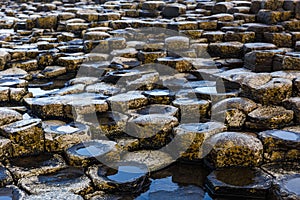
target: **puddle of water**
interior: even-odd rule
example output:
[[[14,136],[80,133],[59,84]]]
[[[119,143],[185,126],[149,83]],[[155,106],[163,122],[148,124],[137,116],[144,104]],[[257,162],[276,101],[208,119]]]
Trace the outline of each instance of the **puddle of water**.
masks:
[[[202,188],[192,185],[182,186],[178,184],[173,182],[171,176],[165,178],[153,180],[148,191],[142,194],[138,197],[137,196],[136,200],[146,200],[144,199],[158,200],[162,199],[162,197],[165,199],[188,200],[197,200],[202,199],[207,200],[211,200],[211,198],[206,194]]]
[[[0,200],[12,200],[12,196],[0,196]],[[0,195],[1,195],[1,194],[0,193]]]
[[[242,168],[240,169],[228,169],[220,171],[215,171],[217,179],[227,184],[235,186],[245,186],[250,185],[255,183],[255,172],[252,170],[247,168],[243,169]]]
[[[213,200],[203,189],[206,176],[209,174],[209,171],[201,165],[193,165],[189,163],[174,163],[173,165],[160,171],[151,174],[151,179],[152,181],[149,190],[139,195],[136,199],[139,200],[149,200],[147,199],[161,200],[163,196],[164,199],[193,200]]]
[[[280,138],[284,140],[288,140],[293,141],[297,140],[299,137],[300,136],[292,132],[280,131],[275,131],[270,134],[276,137]]]
[[[61,126],[56,129],[57,131],[67,133],[67,134],[77,132],[75,131],[81,130],[75,127],[73,127],[69,125],[66,126]]]
[[[102,146],[89,146],[77,149],[76,152],[76,153],[81,155],[84,156],[95,156],[103,154],[108,152],[110,149],[108,145],[103,144]]]
[[[145,92],[145,94],[158,96],[162,96],[169,95],[169,92],[166,90],[151,90],[153,91]]]
[[[285,186],[289,192],[295,193],[296,195],[300,195],[300,177],[296,178],[294,178],[287,181],[285,185]]]
[[[84,172],[81,170],[74,168],[68,168],[51,174],[44,175],[40,175],[38,178],[39,181],[43,184],[55,184],[55,185],[59,184],[63,184],[76,181],[75,179],[76,179],[84,175]]]
[[[200,93],[207,94],[217,94],[218,93],[216,87],[199,87],[201,88],[196,88],[195,90]]]
[[[33,95],[33,97],[46,96],[60,89],[46,90],[39,88],[28,88],[28,91],[32,93]]]
[[[12,200],[13,198],[12,190],[8,188],[2,188],[4,189],[0,189],[0,200]]]
[[[124,183],[127,182],[132,181],[139,178],[144,175],[147,171],[146,170],[136,166],[129,166],[123,165],[118,167],[118,172],[115,174],[106,177],[109,179],[113,181]]]

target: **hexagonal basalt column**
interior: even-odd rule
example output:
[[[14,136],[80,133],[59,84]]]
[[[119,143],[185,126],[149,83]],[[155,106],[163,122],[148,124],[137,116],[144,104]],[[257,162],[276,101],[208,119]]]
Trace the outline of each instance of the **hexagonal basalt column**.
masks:
[[[128,119],[128,116],[124,114],[117,112],[112,111],[108,112],[100,113],[84,115],[83,118],[83,123],[88,123],[86,124],[90,125],[93,138],[100,139],[104,137],[112,138],[124,135],[125,130]]]
[[[207,140],[207,139],[213,135],[226,130],[224,124],[217,122],[209,122],[205,123],[196,123],[182,124],[177,127],[173,129],[174,134],[174,138],[172,142],[174,142],[175,146],[168,145],[170,154],[180,157],[186,160],[194,161],[199,160],[203,158],[207,152],[203,149],[203,145]],[[176,151],[180,155],[174,155],[174,154]]]
[[[21,157],[15,158],[10,160],[8,165],[7,166],[11,173],[13,174],[14,178],[18,179],[32,176],[45,174],[57,171],[66,167],[65,161],[64,160],[60,155],[54,154],[38,154],[40,155]]]
[[[174,92],[172,92],[168,90],[164,90],[154,89],[156,90],[147,91],[143,92],[143,95],[147,97],[150,104],[170,104],[174,98],[175,95]]]
[[[214,171],[207,177],[206,186],[210,194],[214,197],[219,197],[221,198],[226,196],[226,199],[239,199],[243,198],[248,199],[266,199],[269,191],[272,185],[272,177],[258,168],[226,168],[224,169],[219,169]]]
[[[266,129],[282,128],[283,127],[288,126],[293,123],[294,113],[294,112],[290,110],[286,110],[286,109],[280,106],[261,106],[263,107],[259,107],[248,114],[248,118],[245,124],[248,128],[261,130]]]
[[[130,92],[119,94],[111,97],[106,100],[109,102],[110,106],[113,111],[118,111],[122,113],[129,109],[139,108],[148,104],[148,101],[146,97],[139,92],[137,91],[130,91]]]
[[[242,95],[265,105],[271,105],[269,104],[277,105],[281,104],[284,99],[291,97],[292,93],[292,87],[293,85],[291,80],[282,78],[272,78],[270,74],[266,74],[262,73],[260,74],[250,75],[243,80],[242,87]]]
[[[230,98],[222,100],[213,105],[211,109],[212,111],[212,119],[217,121],[224,122],[231,129],[242,129],[243,126],[246,120],[247,114],[253,110],[257,107],[256,103],[251,100],[246,98],[237,97],[235,98]]]
[[[199,121],[203,120],[209,116],[210,104],[210,102],[206,100],[202,100],[186,98],[178,98],[172,102],[172,104],[180,109],[179,119],[181,123],[199,122]]]
[[[218,168],[218,167],[241,166],[256,166],[261,164],[263,156],[263,146],[260,140],[252,135],[247,133],[237,132],[224,132],[214,135],[208,139],[203,148],[205,150],[210,151],[210,152],[206,159],[208,162],[208,164]]]
[[[125,163],[120,162],[115,164],[112,169],[102,165],[96,165],[89,168],[87,173],[88,173],[97,189],[107,191],[121,193],[137,193],[141,191],[149,185],[150,181],[148,178],[149,174],[147,166],[138,163],[130,162],[123,162]]]
[[[0,131],[2,135],[8,138],[13,141],[12,146],[13,144],[13,156],[16,156],[32,154],[36,154],[44,151],[44,133],[42,129],[41,119],[26,119],[24,120],[19,121],[0,127]]]
[[[258,135],[262,142],[264,146],[264,156],[265,160],[269,161],[289,161],[298,160],[300,157],[300,134],[295,132],[279,130],[267,130],[269,131],[265,131],[258,133]]]
[[[47,192],[58,191],[56,192],[62,191],[66,191],[71,192],[82,195],[86,194],[92,190],[91,183],[90,179],[85,175],[83,170],[78,168],[72,168],[70,167],[53,173],[25,178],[19,180],[19,186],[28,192],[28,193],[33,194],[41,194]]]
[[[85,141],[86,141],[91,139],[91,135],[89,127],[86,125],[76,122],[77,123],[73,123],[62,125],[58,124],[56,125],[54,124],[46,126],[44,130],[45,132],[45,145],[46,151],[51,152],[59,152],[64,150],[72,145]]]
[[[112,141],[98,140],[89,140],[91,141],[86,141],[72,146],[65,151],[66,156],[69,164],[73,166],[84,167],[88,166],[94,163],[109,163],[118,161],[120,158],[120,152],[119,148],[116,143]]]
[[[127,134],[139,139],[140,145],[141,148],[154,149],[160,148],[161,147],[167,144],[167,143],[171,141],[171,134],[172,128],[178,125],[178,121],[177,118],[171,116],[156,114],[150,114],[148,115],[143,115],[131,120],[129,120],[127,125],[126,132]]]

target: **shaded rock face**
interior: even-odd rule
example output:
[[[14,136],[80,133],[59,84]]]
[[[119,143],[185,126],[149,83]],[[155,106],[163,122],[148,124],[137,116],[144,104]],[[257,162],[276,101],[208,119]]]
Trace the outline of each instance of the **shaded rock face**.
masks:
[[[140,1],[84,0],[32,1],[24,0],[8,1],[1,3],[0,36],[0,168],[0,199],[210,199],[210,195],[216,199],[299,199],[299,188],[300,80],[300,3],[296,0],[199,1],[179,0]],[[175,161],[189,163],[180,167],[178,163],[168,166]],[[214,169],[208,173],[201,164]]]
[[[242,196],[250,199],[252,198],[263,199],[267,198],[268,192],[272,185],[272,177],[258,168],[234,168],[228,169],[224,168],[226,169],[221,169],[213,171],[207,178],[206,187],[211,194],[215,197],[219,197],[225,195],[229,198],[237,198]]]

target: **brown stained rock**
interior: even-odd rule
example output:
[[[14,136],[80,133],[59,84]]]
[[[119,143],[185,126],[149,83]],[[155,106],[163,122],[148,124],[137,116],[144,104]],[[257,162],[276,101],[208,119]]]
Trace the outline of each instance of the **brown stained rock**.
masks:
[[[251,51],[260,50],[270,50],[277,49],[276,45],[269,43],[248,43],[244,44],[244,52],[245,54]]]
[[[245,53],[245,58],[244,67],[254,72],[271,72],[272,70],[273,62],[273,58],[276,54],[276,53],[272,51],[265,50],[263,51],[253,51],[246,54]]]
[[[298,97],[291,97],[291,98],[284,100],[283,103],[284,107],[286,108],[294,111],[295,118],[295,122],[298,123],[300,122],[300,98]]]
[[[179,108],[180,115],[179,113],[179,119],[181,123],[185,123],[198,122],[207,118],[209,114],[210,102],[205,100],[192,99],[188,98],[175,98],[177,99],[173,101],[172,104],[178,108]]]
[[[266,42],[272,43],[276,45],[278,47],[291,47],[293,46],[292,41],[292,35],[288,33],[265,33],[264,36]]]
[[[198,23],[199,28],[205,30],[216,30],[217,28],[217,22],[219,21],[215,20],[199,20]]]
[[[172,142],[172,145],[168,145],[167,147],[171,155],[182,158],[182,159],[192,161],[196,161],[201,159],[206,156],[204,148],[205,144],[211,136],[226,130],[226,128],[223,123],[215,122],[208,122],[206,123],[192,123],[182,124],[177,127],[173,129],[174,134],[174,138]],[[174,141],[175,146],[172,146]]]
[[[5,159],[9,158],[13,156],[13,145],[11,140],[4,137],[0,136],[0,148],[1,148],[0,152],[1,158],[0,160],[7,160]]]
[[[13,156],[30,155],[36,154],[44,151],[44,133],[41,126],[41,120],[39,119],[25,119],[13,123],[2,126],[1,126],[0,130],[2,135],[8,138],[12,141],[13,141],[12,146],[13,144]]]
[[[143,115],[136,118],[128,121],[126,129],[126,134],[134,137],[139,139],[140,147],[147,149],[156,149],[160,148],[164,146],[169,142],[171,141],[171,132],[174,127],[178,125],[178,121],[177,118],[165,115],[155,114],[151,114],[147,115]]]
[[[90,164],[103,163],[109,163],[116,162],[120,160],[120,151],[118,146],[116,142],[111,141],[101,140],[88,140],[90,141],[85,141],[74,145],[65,150],[65,154],[68,162],[70,166],[85,167],[92,165]]]
[[[253,136],[249,134],[238,132],[223,132],[212,136],[206,143],[207,147],[204,147],[205,150],[211,150],[207,158],[207,159],[215,168],[222,167],[247,166],[256,166],[260,165],[262,161],[263,151],[263,146],[260,140]]]
[[[247,114],[257,108],[257,104],[251,100],[246,98],[240,97],[236,97],[234,98],[230,98],[222,100],[214,104],[211,109],[214,111],[212,112],[217,112],[224,111],[228,109],[237,109],[242,111]]]
[[[275,11],[262,9],[262,10],[259,11],[257,15],[257,21],[266,24],[276,24],[278,22],[288,20],[290,19],[292,15],[291,15],[292,13],[288,11],[284,12],[285,11]]]
[[[213,7],[212,12],[212,14],[227,13],[228,11],[229,10],[234,7],[234,4],[230,2],[218,2],[220,3],[215,3],[217,4]]]
[[[255,38],[255,32],[239,32],[231,31],[227,31],[225,34],[224,39],[226,42],[233,41],[237,41],[243,43],[245,43],[254,42]]]
[[[276,10],[282,8],[284,4],[284,1],[282,0],[262,0],[261,3],[261,8],[264,9]]]
[[[22,120],[22,115],[18,112],[17,111],[5,108],[1,108],[0,111],[0,124],[1,126],[4,125],[15,122],[21,120]]]
[[[287,126],[291,124],[294,117],[294,112],[291,110],[286,110],[285,108],[278,106],[264,106],[256,109],[248,114],[248,119],[246,123],[246,127],[253,129],[270,129],[281,128]]]
[[[175,161],[174,160],[168,153],[162,151],[156,150],[140,150],[142,151],[127,152],[123,155],[121,159],[125,162],[135,162],[146,165],[151,172],[160,170],[168,166]]]
[[[260,73],[262,74],[256,75],[251,75],[247,77],[243,80],[242,87],[242,95],[262,104],[267,105],[271,104],[280,105],[284,99],[291,97],[292,93],[292,83],[290,80],[281,78],[273,78],[268,74]]]
[[[10,160],[8,165],[7,166],[11,173],[13,174],[14,178],[18,179],[32,176],[45,174],[57,171],[62,169],[66,167],[65,161],[64,160],[60,155],[56,154],[38,154],[40,155],[22,157],[14,158]]]
[[[93,32],[88,32],[83,35],[83,39],[86,40],[102,40],[110,37],[111,36],[107,33],[105,32],[95,31],[91,31]]]
[[[243,50],[243,44],[239,42],[224,42],[220,43],[213,43],[209,44],[208,49],[209,54],[214,57],[229,58],[239,58],[242,56]]]
[[[66,67],[67,71],[73,71],[79,68],[83,61],[84,61],[84,57],[80,56],[75,57],[71,56],[67,57],[61,57],[57,60],[57,64],[62,66]]]
[[[105,100],[102,100],[98,94],[92,93],[81,93],[77,94],[69,94],[62,96],[55,96],[35,98],[25,98],[26,104],[39,116],[44,119],[46,118],[50,119],[56,118],[65,119],[67,118],[72,119],[76,118],[80,114],[84,114],[96,112],[104,112],[108,110],[108,105]]]
[[[109,112],[96,113],[91,113],[83,116],[83,123],[87,123],[91,128],[91,131],[94,139],[103,139],[103,137],[113,138],[118,137],[124,135],[124,133],[128,119],[128,116],[122,113],[117,112],[113,111],[109,111]]]
[[[167,55],[167,53],[163,51],[147,52],[143,51],[139,51],[138,55],[138,59],[141,61],[145,64],[150,63],[155,63],[158,58],[166,57]]]
[[[242,129],[244,124],[246,120],[246,114],[250,112],[256,108],[257,107],[256,103],[250,100],[251,99],[237,97],[235,98],[230,98],[222,100],[212,106],[212,119],[216,120],[217,121],[223,122],[231,129]]]
[[[219,42],[223,41],[223,40],[225,33],[221,31],[206,31],[204,32],[202,37],[205,38],[207,38],[208,42]]]
[[[296,52],[290,52],[292,53],[287,53],[286,56],[283,57],[282,68],[282,69],[289,70],[294,70],[292,69],[296,70],[300,69],[300,54]]]
[[[146,96],[150,104],[169,104],[174,100],[175,96],[174,92],[173,92],[169,90],[165,90],[155,89],[155,90],[145,91],[144,90],[143,95]]]
[[[300,134],[296,132],[287,131],[279,130],[269,130],[262,132],[258,133],[258,136],[262,142],[264,146],[264,159],[269,162],[295,161],[300,159],[300,155],[299,147],[300,143]]]
[[[24,178],[20,179],[19,182],[20,187],[26,191],[31,194],[42,194],[48,192],[57,191],[55,192],[66,191],[71,192],[77,194],[84,195],[92,191],[91,180],[85,175],[83,170],[79,168],[68,167],[68,168],[63,169],[56,172],[52,173]]]
[[[85,9],[83,10],[76,11],[78,12],[76,13],[77,17],[83,19],[87,21],[87,22],[98,21],[98,17],[99,15],[96,11],[92,10]]]
[[[170,37],[165,39],[165,43],[166,47],[167,50],[173,52],[171,51],[176,51],[181,50],[188,49],[190,45],[190,39],[188,37],[178,36],[173,36],[175,37]]]
[[[198,23],[194,21],[180,21],[176,22],[172,22],[167,25],[167,28],[177,31],[184,30],[197,30],[198,28]]]
[[[29,61],[24,61],[16,62],[8,64],[10,66],[8,67],[14,68],[18,68],[22,69],[26,71],[30,71],[38,69],[38,62],[35,60],[27,60]]]
[[[51,78],[56,77],[62,75],[66,73],[66,67],[56,66],[48,66],[41,72],[45,77],[46,78]]]
[[[113,20],[111,21],[119,20],[121,19],[121,15],[118,13],[101,13],[99,16],[99,21],[108,21]]]
[[[87,126],[83,124],[76,122],[77,123],[72,123],[63,125],[59,124],[48,124],[50,125],[45,124],[44,133],[45,131],[45,147],[47,152],[61,152],[73,145],[84,141],[90,140],[91,138],[90,128]]]
[[[8,52],[4,51],[0,51],[0,69],[3,70],[6,65],[6,63],[10,61],[11,57],[11,56]]]
[[[36,27],[43,29],[56,29],[57,23],[57,15],[53,14],[50,14],[50,15],[39,17],[37,18],[36,23]]]
[[[130,91],[130,92],[118,94],[107,99],[108,102],[113,111],[119,111],[123,112],[129,109],[138,108],[139,108],[148,104],[148,101],[146,97],[139,92],[137,91]]]

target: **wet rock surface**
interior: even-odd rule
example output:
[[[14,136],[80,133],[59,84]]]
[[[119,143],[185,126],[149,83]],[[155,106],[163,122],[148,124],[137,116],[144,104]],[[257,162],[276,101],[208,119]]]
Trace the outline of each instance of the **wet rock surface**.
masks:
[[[299,199],[300,169],[299,165],[300,79],[300,5],[298,1],[267,0],[225,1],[193,1],[188,0],[160,1],[67,0],[49,1],[10,0],[1,3],[0,22],[0,178],[0,199],[226,199]]]

